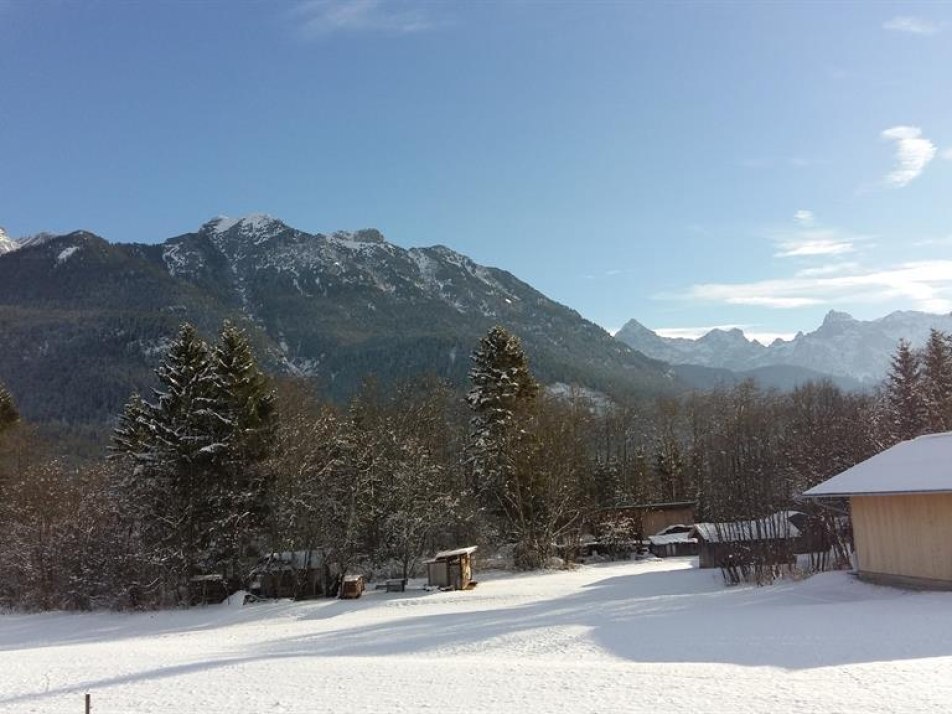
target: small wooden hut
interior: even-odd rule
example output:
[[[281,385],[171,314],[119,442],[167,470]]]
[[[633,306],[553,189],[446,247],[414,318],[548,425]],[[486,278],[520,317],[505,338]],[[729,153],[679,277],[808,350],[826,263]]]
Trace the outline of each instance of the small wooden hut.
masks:
[[[249,590],[253,596],[264,598],[289,598],[302,599],[331,594],[338,572],[336,566],[328,562],[327,555],[324,550],[316,550],[277,552],[271,553],[261,558],[250,574]]]
[[[432,559],[426,562],[429,586],[443,589],[460,590],[472,588],[475,584],[472,578],[472,555],[477,550],[477,546],[469,546],[463,548],[438,552]]]
[[[654,535],[648,537],[650,552],[658,557],[691,556],[698,554],[698,540],[693,534],[693,525],[676,524],[666,527]]]
[[[952,590],[952,432],[922,436],[900,443],[806,491],[802,497],[810,499],[848,499],[852,522],[852,529],[858,577],[868,581],[891,585],[931,589]]]
[[[600,509],[595,512],[592,524],[593,531],[597,534],[604,529],[604,524],[626,520],[631,521],[633,532],[643,539],[646,534],[655,534],[670,526],[695,522],[694,512],[697,505],[695,501],[672,501],[635,504]]]
[[[716,523],[695,523],[690,535],[698,541],[699,568],[717,568],[732,560],[747,562],[755,552],[758,559],[766,563],[785,563],[791,561],[796,551],[801,533],[790,517],[799,512],[782,511],[765,517],[751,520]]]

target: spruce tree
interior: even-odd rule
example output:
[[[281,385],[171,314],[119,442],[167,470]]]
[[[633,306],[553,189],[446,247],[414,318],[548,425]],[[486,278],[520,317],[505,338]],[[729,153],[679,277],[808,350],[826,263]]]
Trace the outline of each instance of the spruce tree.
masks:
[[[498,445],[498,441],[509,427],[521,406],[534,400],[539,392],[539,386],[530,372],[528,362],[519,339],[501,327],[495,326],[481,340],[479,346],[472,356],[473,365],[469,375],[472,385],[467,400],[474,413],[472,420],[474,445],[478,453],[489,453]]]
[[[276,415],[274,395],[267,379],[259,369],[245,332],[226,321],[211,355],[213,390],[215,443],[222,445],[213,464],[213,498],[216,506],[211,527],[214,532],[212,558],[219,567],[225,566],[235,576],[240,561],[263,526],[267,515],[271,481],[261,464],[270,454]]]
[[[892,359],[890,370],[886,379],[885,389],[886,415],[885,420],[889,438],[894,441],[908,440],[925,432],[921,383],[920,360],[906,340],[900,340],[897,350]]]
[[[925,425],[925,429],[932,434],[952,429],[952,353],[948,336],[933,328],[921,356],[921,386]]]

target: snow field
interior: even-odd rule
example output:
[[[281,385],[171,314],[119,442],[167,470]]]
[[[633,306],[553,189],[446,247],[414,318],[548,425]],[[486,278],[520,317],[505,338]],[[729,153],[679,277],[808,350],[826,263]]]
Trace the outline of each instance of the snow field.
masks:
[[[84,692],[93,692],[93,713],[212,712],[420,712],[468,709],[487,712],[684,712],[687,707],[707,712],[897,712],[950,711],[952,695],[952,594],[908,592],[858,583],[843,572],[762,588],[724,588],[718,572],[695,570],[690,558],[655,562],[628,562],[532,575],[480,577],[476,590],[462,593],[369,591],[361,600],[263,603],[241,607],[222,605],[175,612],[11,615],[0,616],[0,712],[81,712]]]

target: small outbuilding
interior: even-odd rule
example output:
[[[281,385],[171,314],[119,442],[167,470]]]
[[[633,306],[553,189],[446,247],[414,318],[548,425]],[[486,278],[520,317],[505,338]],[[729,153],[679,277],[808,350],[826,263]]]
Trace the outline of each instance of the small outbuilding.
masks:
[[[755,551],[760,560],[767,563],[784,563],[790,561],[797,549],[801,533],[792,518],[800,512],[782,511],[758,519],[715,523],[696,523],[691,532],[691,537],[698,539],[699,568],[717,568],[734,559],[745,563]]]
[[[323,549],[277,552],[264,555],[251,571],[248,588],[251,594],[260,598],[288,598],[303,599],[327,595],[333,591],[333,585],[338,575],[337,567],[328,561],[327,554]]]
[[[660,557],[685,556],[698,555],[698,539],[692,535],[693,525],[675,524],[663,529],[654,535],[648,537],[649,551],[654,555]]]
[[[805,492],[803,499],[849,499],[857,574],[863,579],[884,584],[933,589],[952,589],[952,431],[904,441],[860,463]]]
[[[627,520],[631,522],[633,530],[640,538],[647,534],[657,533],[670,526],[694,522],[696,501],[672,501],[635,504],[604,508],[595,512],[592,527],[596,533],[604,529],[605,524]]]
[[[476,585],[472,578],[472,554],[477,550],[477,546],[469,546],[463,548],[438,552],[431,560],[427,561],[428,586],[454,590],[470,589]]]

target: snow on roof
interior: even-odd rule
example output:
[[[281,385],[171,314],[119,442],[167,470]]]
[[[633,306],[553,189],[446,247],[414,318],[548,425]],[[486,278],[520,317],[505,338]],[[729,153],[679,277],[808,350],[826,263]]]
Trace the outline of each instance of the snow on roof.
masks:
[[[653,535],[648,537],[648,541],[653,545],[659,546],[664,545],[682,543],[697,543],[697,538],[691,537],[691,532],[677,532],[675,533],[666,533]]]
[[[477,550],[477,546],[466,547],[457,549],[438,552],[434,557],[433,560],[440,560],[462,555],[467,555],[471,554]]]
[[[952,432],[922,436],[896,445],[854,466],[805,492],[802,497],[811,498],[871,494],[878,495],[909,493],[952,492]]]
[[[798,513],[797,511],[783,511],[758,519],[718,523],[695,523],[693,534],[710,543],[786,539],[796,538],[800,536],[800,530],[790,521],[790,517]]]

